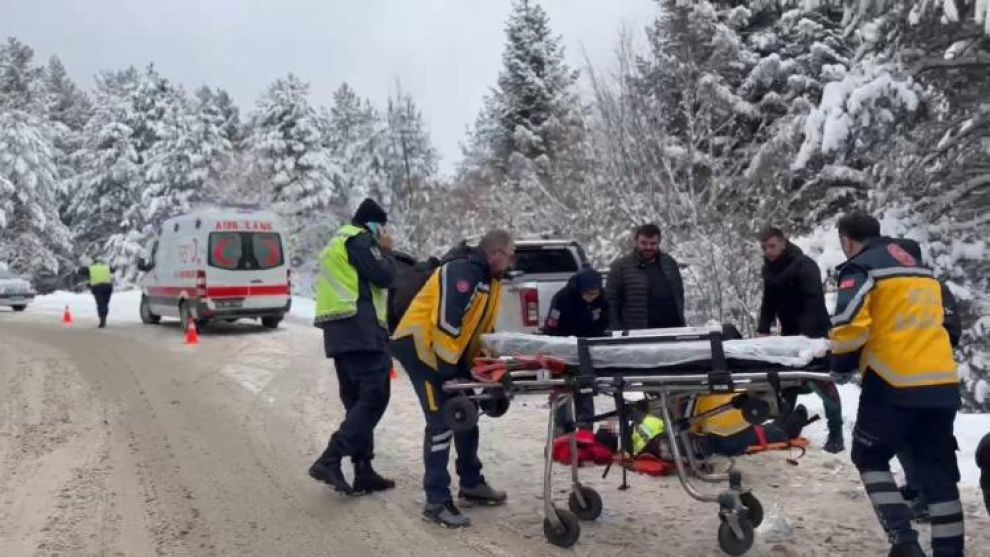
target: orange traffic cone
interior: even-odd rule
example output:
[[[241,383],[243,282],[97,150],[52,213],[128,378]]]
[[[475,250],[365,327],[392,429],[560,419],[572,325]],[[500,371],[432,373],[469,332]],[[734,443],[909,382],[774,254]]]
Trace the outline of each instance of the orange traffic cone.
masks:
[[[194,319],[190,318],[189,320],[188,327],[186,331],[185,342],[186,345],[197,345],[199,342],[199,338],[197,329],[196,324]]]
[[[398,376],[396,371],[394,367],[392,369],[391,367],[389,378],[394,381],[398,379]]]
[[[65,325],[71,325],[73,322],[73,318],[68,305],[66,305],[63,315],[62,323]]]

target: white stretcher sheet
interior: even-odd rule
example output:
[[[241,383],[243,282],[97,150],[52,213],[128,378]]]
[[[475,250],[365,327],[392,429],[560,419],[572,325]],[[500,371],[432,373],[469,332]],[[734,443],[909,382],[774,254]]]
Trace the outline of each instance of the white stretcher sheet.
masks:
[[[593,363],[596,368],[648,368],[669,367],[696,362],[705,362],[711,359],[711,346],[709,341],[680,341],[589,347]],[[830,342],[825,339],[814,339],[799,336],[795,337],[768,337],[723,341],[724,352],[727,359],[757,361],[797,368],[808,365],[813,359],[824,357],[830,348]],[[558,358],[573,366],[578,364],[577,339],[573,337],[558,337],[505,332],[483,335],[482,341],[486,348],[496,356],[526,355],[531,356],[540,355]],[[641,336],[653,333],[675,334],[678,330],[673,329],[650,331],[637,331],[634,336]],[[686,328],[678,331],[697,333],[698,329]]]

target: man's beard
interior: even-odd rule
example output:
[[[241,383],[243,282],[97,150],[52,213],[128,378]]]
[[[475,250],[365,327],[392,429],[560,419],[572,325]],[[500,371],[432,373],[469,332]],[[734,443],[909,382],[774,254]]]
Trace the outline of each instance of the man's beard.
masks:
[[[636,252],[638,256],[642,259],[647,260],[653,260],[657,258],[659,254],[659,250],[655,250],[648,252],[638,248],[636,248]]]

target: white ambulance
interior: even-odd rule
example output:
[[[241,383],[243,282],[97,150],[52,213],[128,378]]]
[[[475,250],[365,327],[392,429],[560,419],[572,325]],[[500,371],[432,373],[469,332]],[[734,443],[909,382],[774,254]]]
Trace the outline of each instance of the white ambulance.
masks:
[[[198,211],[171,218],[164,223],[147,260],[140,261],[138,268],[145,273],[140,280],[142,291],[140,316],[143,323],[158,324],[162,316],[180,319],[184,329],[193,318],[200,327],[211,321],[232,321],[243,318],[260,319],[263,326],[275,329],[291,307],[291,273],[285,248],[286,238],[275,213],[250,209],[223,208]]]

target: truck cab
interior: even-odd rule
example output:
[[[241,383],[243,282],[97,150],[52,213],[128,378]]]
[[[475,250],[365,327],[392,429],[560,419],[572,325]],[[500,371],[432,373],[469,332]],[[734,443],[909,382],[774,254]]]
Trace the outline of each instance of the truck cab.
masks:
[[[586,255],[580,244],[572,240],[534,239],[516,240],[515,262],[503,282],[503,295],[496,325],[498,331],[534,333],[539,331],[547,315],[552,298],[576,272],[589,264]]]

